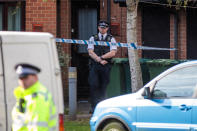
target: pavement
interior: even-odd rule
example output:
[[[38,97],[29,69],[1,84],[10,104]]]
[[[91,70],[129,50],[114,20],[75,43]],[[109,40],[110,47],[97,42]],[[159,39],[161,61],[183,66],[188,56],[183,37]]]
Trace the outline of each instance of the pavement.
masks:
[[[81,101],[78,101],[77,104],[77,110],[76,119],[86,119],[90,119],[92,115],[90,112],[91,106],[89,102],[85,100]],[[64,116],[67,118],[68,118],[72,119],[72,118],[71,116],[67,115]],[[66,108],[69,109],[68,104],[65,105],[67,105]],[[75,119],[76,118],[73,118],[74,121]]]
[[[87,101],[78,101],[77,104],[77,111],[81,113],[82,114],[89,114],[89,112],[91,108],[91,104]]]

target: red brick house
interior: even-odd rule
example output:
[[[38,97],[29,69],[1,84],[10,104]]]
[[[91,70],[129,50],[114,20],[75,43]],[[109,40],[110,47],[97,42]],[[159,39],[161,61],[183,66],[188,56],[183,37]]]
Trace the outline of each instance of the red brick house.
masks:
[[[108,20],[111,25],[111,32],[118,42],[126,42],[126,7],[120,7],[119,4],[113,2],[117,0],[47,0],[47,2],[44,0],[0,0],[0,30],[32,31],[50,32],[56,37],[64,38],[83,39],[88,39],[93,34],[97,33],[97,21],[102,19]],[[195,49],[197,46],[197,37],[195,37],[197,29],[197,11],[195,3],[188,5],[191,7],[177,10],[173,7],[169,7],[164,3],[160,3],[156,0],[141,0],[138,8],[137,39],[139,45],[170,48],[177,48],[177,51],[139,51],[139,56],[143,58],[156,58],[179,59],[197,59],[197,54]],[[85,47],[80,45],[62,44],[64,52],[71,57],[70,65],[78,67],[78,99],[88,98],[88,85],[87,81],[88,65],[88,55]],[[67,67],[62,67],[63,77],[63,84],[66,93],[68,88],[67,75]],[[119,48],[116,57],[127,57],[127,48]]]

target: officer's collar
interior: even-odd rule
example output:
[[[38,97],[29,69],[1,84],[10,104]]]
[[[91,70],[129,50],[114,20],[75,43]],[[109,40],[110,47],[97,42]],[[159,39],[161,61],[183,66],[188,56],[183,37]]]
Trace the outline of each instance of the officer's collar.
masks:
[[[38,91],[40,83],[38,80],[36,83],[35,83],[31,86],[29,88],[25,89],[23,87],[19,86],[19,87],[15,89],[14,93],[17,98],[22,98],[28,95],[33,94],[33,93]],[[19,93],[21,94],[18,94]]]
[[[104,35],[103,33],[103,37],[106,38],[107,34],[106,32]],[[102,33],[101,35],[100,31],[98,35],[99,35],[99,38],[101,38]]]
[[[26,89],[24,91],[24,96],[32,94],[35,92],[37,92],[38,88],[40,84],[40,82],[38,81],[36,82],[32,85]]]

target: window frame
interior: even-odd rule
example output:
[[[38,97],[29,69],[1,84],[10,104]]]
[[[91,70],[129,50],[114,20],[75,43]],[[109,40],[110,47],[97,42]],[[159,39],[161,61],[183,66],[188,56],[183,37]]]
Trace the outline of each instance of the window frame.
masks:
[[[7,31],[8,29],[8,7],[13,6],[11,7],[16,7],[17,3],[18,2],[1,2],[0,0],[0,5],[2,5],[2,31]],[[21,2],[21,30],[19,31],[25,31],[25,2]]]
[[[155,81],[152,90],[151,88],[151,93],[152,99],[194,99],[194,96],[187,96],[189,97],[184,96],[176,97],[171,96],[167,97],[169,96],[165,97],[158,97],[154,96],[154,92],[157,85],[159,81],[166,77],[166,76],[171,74],[182,69],[190,68],[191,67],[197,67],[197,65],[192,65],[188,66],[185,66],[177,69],[173,71],[168,73],[169,74],[166,74],[162,77]],[[197,90],[197,83],[196,85],[196,92]],[[193,93],[194,95],[194,91],[193,89]]]

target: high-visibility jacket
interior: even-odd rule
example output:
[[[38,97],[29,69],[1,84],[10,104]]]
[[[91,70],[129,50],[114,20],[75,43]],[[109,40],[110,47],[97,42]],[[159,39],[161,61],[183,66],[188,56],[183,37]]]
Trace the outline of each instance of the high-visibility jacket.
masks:
[[[57,129],[57,118],[56,109],[54,103],[52,99],[52,96],[47,90],[41,83],[37,81],[37,82],[30,87],[26,89],[23,88],[19,86],[14,90],[14,94],[16,98],[17,101],[12,111],[12,117],[13,121],[12,128],[13,131],[56,131]]]

